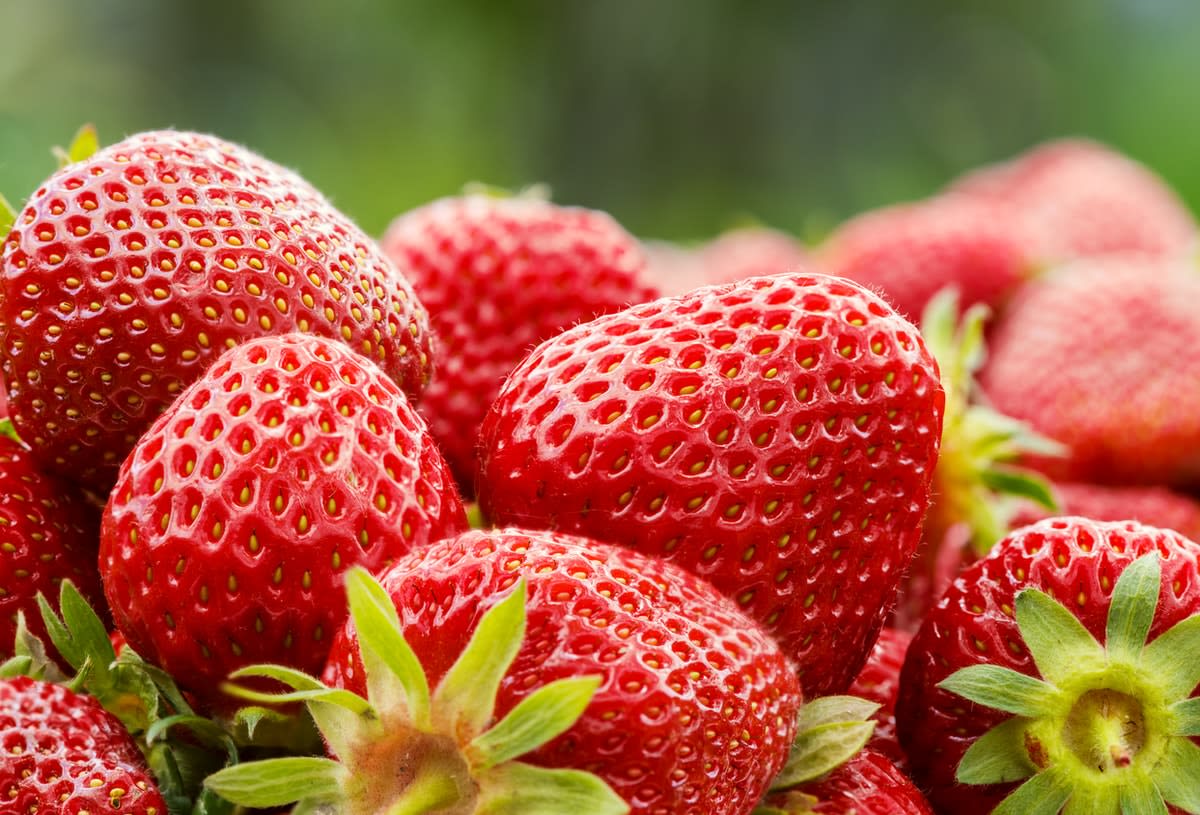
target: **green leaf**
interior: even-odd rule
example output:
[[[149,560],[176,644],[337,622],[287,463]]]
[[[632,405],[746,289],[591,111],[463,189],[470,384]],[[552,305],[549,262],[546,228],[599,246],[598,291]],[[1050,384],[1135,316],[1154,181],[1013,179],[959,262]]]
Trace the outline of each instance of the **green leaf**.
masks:
[[[527,696],[494,727],[474,739],[468,747],[468,754],[474,768],[485,769],[507,762],[539,747],[566,731],[577,721],[591,701],[602,680],[598,675],[556,680]]]
[[[134,734],[142,732],[160,715],[160,692],[154,680],[143,667],[119,662],[108,675],[108,686],[96,693],[107,710],[113,713]]]
[[[483,529],[487,528],[487,523],[480,506],[477,502],[471,502],[466,505],[466,514],[468,525],[470,529]]]
[[[42,593],[39,591],[36,598],[47,633],[52,643],[62,657],[76,670],[80,670],[87,656],[80,645],[76,643],[69,630]]]
[[[99,148],[98,135],[95,126],[89,123],[84,125],[77,131],[69,147],[65,150],[59,146],[52,149],[52,153],[58,161],[60,169],[74,163],[85,160],[95,154]]]
[[[1156,786],[1151,782],[1122,786],[1120,793],[1120,805],[1121,815],[1168,815],[1168,810]]]
[[[818,778],[842,765],[860,751],[870,739],[876,726],[875,722],[838,721],[824,724],[806,730],[798,735],[784,768],[771,784],[771,791],[785,790]]]
[[[0,436],[4,436],[20,444],[23,444],[10,418],[0,419]],[[3,223],[4,216],[2,211],[5,203],[2,196],[0,196],[0,239],[3,238],[5,231]]]
[[[1018,717],[1006,721],[988,731],[971,745],[962,758],[956,772],[956,779],[962,784],[996,784],[1013,782],[1032,776],[1037,772],[1037,768],[1029,758],[1025,745],[1025,736],[1028,720]]]
[[[224,751],[230,764],[236,764],[238,760],[237,746],[229,733],[212,720],[192,714],[178,714],[155,721],[147,730],[144,737],[147,745],[152,745],[166,737],[167,733],[174,728],[183,728],[204,744]]]
[[[372,707],[357,713],[341,705],[328,703],[320,700],[310,700],[307,704],[308,710],[329,752],[336,756],[352,771],[357,769],[354,762],[357,755],[371,756],[369,751],[364,753],[355,749],[357,745],[373,743],[383,738],[385,734],[384,726],[376,710]]]
[[[1143,669],[1158,681],[1165,700],[1182,699],[1190,696],[1200,682],[1200,613],[1183,620],[1156,638],[1145,647],[1140,662]]]
[[[938,687],[963,697],[979,705],[1035,719],[1051,707],[1058,692],[1055,688],[1039,680],[1003,667],[983,664],[961,669],[940,683]]]
[[[64,682],[66,678],[57,665],[49,656],[44,642],[28,629],[23,611],[18,609],[16,631],[13,647],[14,657],[27,658],[30,662],[22,673],[32,678],[52,682]]]
[[[310,757],[286,757],[266,760],[229,767],[210,776],[204,781],[205,786],[227,800],[243,806],[259,808],[282,806],[306,799],[336,800],[348,775],[347,770],[335,761],[326,758]]]
[[[162,669],[144,662],[130,648],[126,647],[118,659],[118,665],[115,670],[119,673],[126,669],[138,671],[151,679],[161,696],[168,704],[171,712],[190,715],[193,711],[172,677]]]
[[[480,797],[474,815],[617,815],[627,815],[631,808],[603,780],[592,774],[576,770],[546,769],[517,762],[508,762],[493,769],[480,779]]]
[[[223,683],[220,688],[227,694],[246,701],[264,704],[283,704],[301,702],[318,701],[341,706],[356,713],[365,713],[370,707],[370,703],[366,700],[350,691],[344,689],[323,687],[315,689],[276,693],[260,691],[231,683]]]
[[[482,617],[466,648],[445,676],[433,696],[433,709],[439,721],[439,727],[462,742],[468,741],[481,733],[493,720],[495,700],[502,680],[517,655],[525,635],[525,619],[526,585],[523,577],[507,598],[498,603]]]
[[[1107,622],[1106,646],[1110,655],[1116,659],[1134,660],[1142,653],[1155,614],[1161,588],[1161,571],[1157,551],[1139,558],[1125,568],[1115,584]]]
[[[1189,740],[1175,737],[1169,744],[1167,754],[1151,773],[1152,778],[1166,802],[1189,813],[1200,813],[1200,783],[1196,783],[1200,776],[1200,747]]]
[[[91,657],[98,670],[106,672],[116,657],[106,626],[72,582],[68,579],[63,581],[60,587],[59,607],[63,620],[71,635],[84,654]]]
[[[1049,481],[1034,471],[996,465],[981,471],[980,476],[982,481],[990,490],[1003,495],[1026,498],[1031,500],[1043,507],[1052,511],[1057,510],[1057,502]]]
[[[33,659],[29,656],[13,656],[0,665],[0,678],[14,678],[20,676],[25,676],[30,669],[33,663]]]
[[[244,706],[235,712],[232,724],[235,729],[245,729],[247,739],[253,740],[255,732],[261,723],[272,722],[281,724],[289,721],[290,717],[276,710],[259,706]]]
[[[1079,671],[1081,665],[1103,665],[1105,658],[1104,649],[1090,634],[1074,614],[1047,594],[1037,589],[1027,588],[1018,593],[1015,602],[1015,616],[1020,633],[1039,671],[1046,681],[1053,684],[1060,683]]]
[[[247,665],[228,674],[230,679],[237,679],[253,677],[273,679],[296,690],[313,690],[326,689],[327,687],[322,681],[304,672],[285,666],[267,663]]]
[[[879,704],[854,696],[843,695],[822,697],[805,702],[799,713],[797,721],[797,734],[814,728],[833,723],[860,723],[870,719],[880,708]]]
[[[351,614],[356,630],[367,678],[369,699],[380,709],[392,709],[403,702],[414,727],[428,731],[431,722],[429,685],[423,669],[414,653],[403,637],[396,608],[381,585],[362,567],[353,567],[346,573],[346,586]]]
[[[0,194],[0,243],[4,240],[12,229],[16,221],[17,213],[4,196]]]
[[[1057,815],[1072,794],[1072,785],[1055,771],[1051,770],[1037,774],[1006,798],[993,810],[992,815]]]
[[[1177,724],[1173,735],[1186,736],[1200,736],[1200,697],[1186,699],[1171,706],[1171,713],[1175,715]]]

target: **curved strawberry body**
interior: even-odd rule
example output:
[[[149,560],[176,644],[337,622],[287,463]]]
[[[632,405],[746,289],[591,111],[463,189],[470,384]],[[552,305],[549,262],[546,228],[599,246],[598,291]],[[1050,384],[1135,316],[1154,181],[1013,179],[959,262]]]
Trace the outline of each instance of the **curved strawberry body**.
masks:
[[[911,634],[893,627],[883,627],[861,672],[846,693],[877,703],[880,707],[873,717],[877,723],[869,747],[885,756],[898,767],[902,769],[906,766],[906,758],[896,735],[895,705],[899,689],[900,675],[907,650],[911,641]]]
[[[335,338],[375,360],[411,396],[418,395],[430,373],[428,319],[410,286],[372,241],[298,176],[246,150],[213,137],[189,133],[153,132],[131,137],[55,174],[34,194],[5,243],[0,264],[0,342],[11,417],[20,434],[48,468],[106,493],[122,460],[154,418],[226,348],[251,337],[298,331]]]
[[[950,198],[917,204],[895,206],[860,215],[841,226],[822,247],[821,262],[829,273],[849,278],[884,294],[900,313],[912,320],[919,320],[928,301],[943,288],[953,285],[959,292],[959,303],[964,310],[977,302],[997,306],[1021,283],[1029,267],[1018,242],[1009,234],[990,209]]]
[[[105,589],[117,624],[135,651],[177,676],[182,684],[220,707],[231,703],[215,687],[236,667],[268,659],[312,672],[322,666],[335,629],[346,617],[341,595],[342,572],[356,562],[377,572],[413,548],[466,528],[464,510],[444,460],[398,386],[371,362],[334,341],[296,335],[255,339],[226,353],[160,417],[124,464],[104,516],[100,556]]]
[[[420,410],[464,490],[471,491],[476,468],[475,445],[483,418],[505,378],[534,345],[575,324],[658,296],[644,283],[645,263],[638,243],[604,212],[558,206],[542,200],[475,195],[438,200],[397,218],[381,240],[385,252],[419,290],[439,340],[437,375],[423,394]]]
[[[0,528],[4,531],[0,545],[0,654],[11,654],[17,627],[18,612],[23,612],[27,629],[51,648],[36,599],[39,591],[56,607],[61,582],[68,578],[93,605],[103,596],[96,561],[98,518],[77,489],[41,472],[33,465],[29,451],[7,437],[0,437]]]
[[[780,275],[702,289],[598,319],[545,342],[513,372],[485,422],[480,500],[486,514],[500,524],[542,525],[624,545],[668,559],[713,582],[774,635],[797,664],[806,693],[817,695],[844,689],[861,667],[906,563],[917,545],[939,441],[943,395],[934,365],[915,329],[876,296],[847,281],[822,276]]]
[[[1056,480],[1114,484],[1162,484],[1182,487],[1200,485],[1200,414],[1189,407],[1200,399],[1200,359],[1193,351],[1200,342],[1200,319],[1194,306],[1200,299],[1200,278],[1189,268],[1129,260],[1083,263],[1030,285],[1015,299],[996,329],[980,382],[995,408],[1070,448],[1065,457],[1030,459],[1030,463]]]
[[[789,753],[800,697],[798,685],[783,655],[765,633],[708,584],[668,564],[637,553],[553,532],[473,531],[414,553],[382,576],[381,582],[397,607],[404,636],[425,669],[431,688],[445,675],[483,615],[523,577],[528,587],[526,636],[500,686],[494,715],[498,720],[537,689],[562,678],[597,675],[603,680],[584,713],[566,732],[521,760],[538,766],[584,769],[601,777],[639,815],[666,812],[676,815],[749,814]],[[353,629],[348,625],[335,640],[325,678],[332,684],[362,693],[365,683]]]
[[[91,697],[77,694],[61,686],[22,677],[0,680],[0,783],[7,813],[97,813],[118,812],[130,815],[167,815],[167,808],[135,742],[118,720]]]
[[[1015,783],[964,784],[955,775],[969,748],[996,726],[1013,719],[1012,714],[969,703],[948,688],[947,680],[962,669],[982,665],[1011,670],[1026,676],[1042,676],[1013,612],[1022,589],[1036,588],[1067,609],[1090,636],[1103,645],[1112,626],[1109,614],[1118,577],[1140,556],[1156,552],[1161,568],[1162,591],[1146,637],[1150,643],[1176,624],[1200,612],[1200,546],[1174,532],[1129,522],[1102,522],[1073,517],[1049,519],[1016,531],[996,545],[990,555],[964,569],[926,618],[909,649],[902,675],[897,711],[898,730],[914,777],[940,811],[951,813],[988,812],[1017,787]],[[1055,679],[1068,703],[1081,689],[1106,689],[1108,667],[1092,669],[1087,658],[1073,656],[1065,639],[1057,649],[1069,664]],[[1154,723],[1152,705],[1163,705],[1162,693],[1140,694],[1140,680],[1134,671],[1122,669],[1110,681],[1145,704],[1145,723],[1127,725],[1133,733]],[[1042,768],[1050,770],[1031,730],[1023,742],[1018,734],[1015,743],[1030,746],[1025,775]],[[1051,733],[1073,731],[1072,715],[1082,716],[1088,709],[1077,702]],[[1174,667],[1149,672],[1148,683],[1162,680]],[[1060,761],[1065,749],[1048,745],[1046,751]],[[1189,695],[1197,682],[1186,680],[1183,695]],[[1117,777],[1109,777],[1107,787],[1118,789]],[[1075,785],[1068,792],[1081,795],[1086,789]],[[1137,751],[1127,762],[1137,770]],[[1159,582],[1150,587],[1157,595]],[[1008,778],[1023,778],[1019,771]]]
[[[768,798],[766,811],[771,812],[769,807],[776,806],[781,813],[803,815],[918,815],[933,815],[933,810],[918,788],[885,756],[870,749],[865,749],[822,779],[803,785],[784,795],[774,795]]]

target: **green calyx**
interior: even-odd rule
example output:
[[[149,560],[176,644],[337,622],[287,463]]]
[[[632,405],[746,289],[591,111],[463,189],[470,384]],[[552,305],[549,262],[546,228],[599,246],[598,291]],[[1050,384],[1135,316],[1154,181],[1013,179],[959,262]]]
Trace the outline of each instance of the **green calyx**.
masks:
[[[18,626],[12,656],[0,666],[0,677],[28,676],[35,679],[63,684],[76,692],[94,697],[106,710],[118,718],[143,749],[171,815],[230,815],[233,810],[229,803],[201,787],[204,776],[238,762],[238,750],[232,738],[216,723],[195,713],[169,674],[146,662],[128,646],[117,656],[103,622],[69,579],[61,583],[57,612],[40,592],[37,599],[43,622],[54,649],[76,673],[66,676],[49,654],[46,645],[28,630],[23,613],[18,612]],[[187,731],[187,739],[174,738],[179,731]]]
[[[958,318],[958,293],[949,287],[930,300],[923,314],[921,332],[940,369],[942,383],[946,391],[946,405],[937,472],[938,499],[931,510],[932,528],[944,530],[957,523],[966,523],[971,532],[971,546],[983,555],[1009,531],[1011,519],[1021,499],[1031,500],[1052,511],[1058,508],[1049,484],[1041,475],[1011,464],[1027,453],[1048,456],[1063,455],[1063,446],[1034,432],[1028,425],[1004,415],[987,406],[973,402],[974,377],[986,358],[984,328],[991,311],[984,304],[974,304]]]
[[[6,237],[12,229],[16,221],[17,213],[7,199],[0,195],[0,243]]]
[[[769,789],[768,802],[756,808],[754,815],[798,815],[809,812],[819,802],[797,788],[832,772],[860,752],[873,735],[876,724],[871,718],[879,709],[878,704],[852,696],[829,696],[815,699],[804,704],[798,715],[796,736],[787,761]]]
[[[1190,737],[1200,734],[1200,699],[1188,698],[1200,681],[1200,615],[1187,618],[1147,644],[1161,589],[1161,569],[1156,552],[1137,559],[1124,570],[1114,587],[1104,646],[1097,642],[1069,610],[1038,589],[1025,589],[1016,596],[1015,613],[1018,627],[1042,679],[997,666],[980,664],[957,671],[938,686],[980,705],[1015,714],[982,736],[966,752],[957,770],[957,781],[966,784],[1024,783],[993,811],[998,815],[1052,815],[1061,811],[1074,815],[1165,815],[1167,804],[1189,813],[1200,813],[1200,752]]]
[[[229,684],[227,691],[256,703],[304,702],[335,759],[320,757],[283,758],[240,764],[208,777],[205,786],[229,801],[246,807],[273,807],[297,803],[297,812],[335,811],[347,815],[413,815],[436,812],[440,815],[547,815],[569,812],[581,815],[622,815],[630,807],[597,776],[582,771],[540,768],[516,760],[568,730],[585,711],[601,682],[594,676],[558,680],[536,690],[496,722],[495,700],[502,680],[514,661],[525,635],[525,583],[518,580],[512,593],[484,615],[463,652],[437,687],[431,691],[423,668],[403,637],[397,611],[383,588],[364,570],[356,567],[347,573],[346,588],[367,682],[367,699],[344,689],[330,688],[311,676],[281,666],[261,665],[240,669],[231,678],[262,677],[277,680],[293,690],[280,694],[266,694]]]
[[[91,157],[98,151],[100,146],[97,131],[94,125],[89,123],[84,125],[78,130],[67,148],[57,147],[52,148],[51,152],[57,160],[60,169]]]

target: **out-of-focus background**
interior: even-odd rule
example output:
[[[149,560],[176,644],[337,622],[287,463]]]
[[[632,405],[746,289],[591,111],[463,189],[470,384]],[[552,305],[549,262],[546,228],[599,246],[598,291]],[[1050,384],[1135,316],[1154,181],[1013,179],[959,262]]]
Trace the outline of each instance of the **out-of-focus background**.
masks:
[[[205,2],[2,0],[5,47],[0,52],[0,189],[16,204],[53,168],[48,146],[67,142],[81,122],[95,121],[106,144],[137,130],[170,126],[216,132],[301,171],[371,232],[379,233],[394,214],[478,180],[513,188],[544,180],[559,201],[605,208],[639,235],[678,239],[702,238],[748,217],[816,239],[849,213],[931,193],[957,173],[1056,135],[1088,135],[1112,144],[1165,176],[1195,209],[1200,209],[1200,3],[1190,0],[1013,0],[1001,3],[925,0],[902,2],[746,2],[727,0],[444,2],[217,0]]]

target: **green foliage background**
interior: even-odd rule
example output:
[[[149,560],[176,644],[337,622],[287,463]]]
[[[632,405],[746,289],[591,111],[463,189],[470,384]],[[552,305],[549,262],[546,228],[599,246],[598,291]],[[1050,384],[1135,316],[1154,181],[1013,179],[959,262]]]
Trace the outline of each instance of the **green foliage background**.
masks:
[[[47,146],[66,141],[81,122],[94,121],[106,143],[137,130],[169,126],[209,131],[242,142],[305,174],[370,231],[379,232],[394,214],[477,180],[512,187],[548,181],[557,200],[605,208],[642,236],[700,238],[747,215],[815,238],[849,213],[930,193],[962,169],[1007,156],[1052,135],[1086,134],[1117,146],[1163,173],[1197,210],[1200,200],[1200,6],[1195,0],[896,0],[892,2],[755,2],[732,0],[546,0],[436,2],[229,0],[195,3],[125,0],[0,0],[5,46],[0,52],[0,188],[16,203],[52,168]]]

